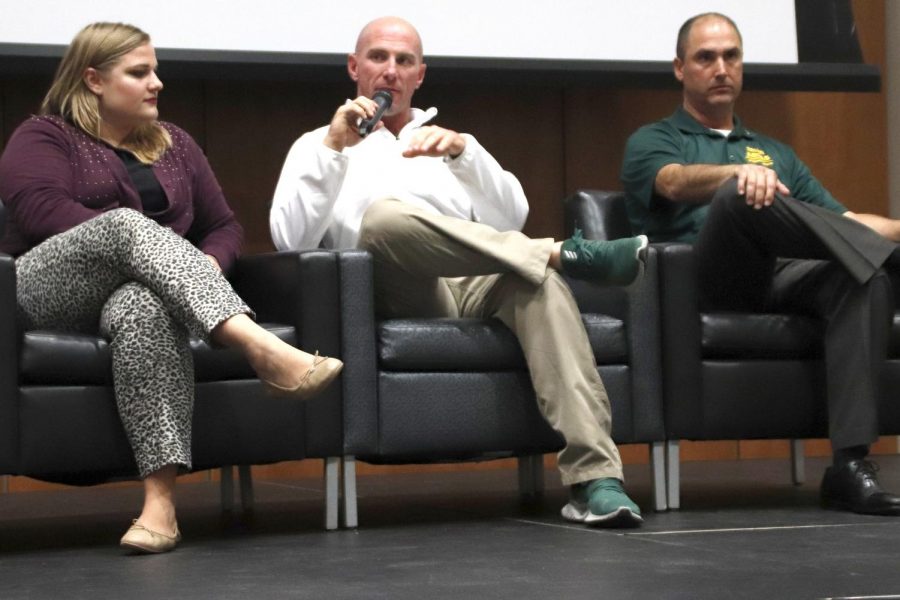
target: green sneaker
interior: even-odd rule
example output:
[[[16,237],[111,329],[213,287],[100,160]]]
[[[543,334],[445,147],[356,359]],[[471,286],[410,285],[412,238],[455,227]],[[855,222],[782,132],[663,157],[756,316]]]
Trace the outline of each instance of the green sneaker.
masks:
[[[561,511],[562,517],[570,521],[581,523],[591,526],[612,528],[637,527],[643,520],[639,507],[628,497],[623,488],[620,480],[613,478],[604,478],[570,486],[570,501]]]
[[[587,240],[583,238],[581,229],[576,229],[574,235],[563,242],[560,253],[563,271],[575,278],[588,280],[600,283],[625,286],[635,282],[643,272],[643,267],[649,243],[645,235],[608,241],[602,240]]]

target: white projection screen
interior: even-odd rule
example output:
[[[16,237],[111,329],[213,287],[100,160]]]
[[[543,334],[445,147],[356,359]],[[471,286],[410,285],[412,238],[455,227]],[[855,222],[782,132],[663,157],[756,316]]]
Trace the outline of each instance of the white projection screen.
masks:
[[[742,29],[747,63],[797,64],[798,58],[794,0],[561,0],[551,1],[523,0],[518,2],[482,0],[341,0],[259,0],[254,2],[227,0],[163,0],[134,2],[127,0],[1,0],[0,5],[0,44],[66,46],[78,29],[95,20],[131,22],[150,33],[157,48],[210,51],[214,53],[288,53],[294,55],[345,54],[351,50],[361,25],[378,16],[389,14],[405,17],[418,27],[425,42],[425,56],[534,60],[669,61],[673,56],[676,30],[688,16],[714,10],[731,16]]]

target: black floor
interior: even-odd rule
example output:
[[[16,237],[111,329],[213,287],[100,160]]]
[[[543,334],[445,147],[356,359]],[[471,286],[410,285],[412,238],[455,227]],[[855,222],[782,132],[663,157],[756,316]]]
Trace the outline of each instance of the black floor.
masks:
[[[605,531],[570,525],[556,515],[567,497],[554,472],[547,472],[547,493],[537,505],[523,506],[517,500],[515,471],[504,471],[360,477],[360,529],[326,533],[322,528],[322,497],[319,481],[256,482],[254,515],[221,515],[216,484],[189,483],[179,486],[179,521],[186,540],[174,553],[159,556],[125,557],[115,545],[141,502],[139,489],[80,489],[0,495],[0,599],[39,598],[162,598],[467,599],[555,599],[900,598],[900,520],[827,511],[817,508],[817,485],[824,462],[808,459],[806,485],[792,486],[787,461],[758,460],[682,464],[682,511],[653,514],[647,466],[627,468],[628,488],[645,509],[646,525],[638,530]],[[881,481],[892,490],[900,490],[900,456],[881,458]]]

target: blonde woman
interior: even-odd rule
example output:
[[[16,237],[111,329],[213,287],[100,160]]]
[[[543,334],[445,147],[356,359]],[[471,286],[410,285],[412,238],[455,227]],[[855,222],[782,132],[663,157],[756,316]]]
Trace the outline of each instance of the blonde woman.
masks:
[[[0,194],[9,211],[0,251],[16,256],[19,317],[24,327],[100,333],[110,340],[116,403],[144,484],[144,508],[122,539],[121,546],[136,552],[164,552],[173,549],[181,539],[175,512],[175,479],[178,472],[191,469],[191,420],[194,388],[193,367],[187,341],[190,333],[242,351],[261,379],[273,390],[305,398],[319,392],[335,378],[343,365],[339,360],[311,355],[284,343],[254,323],[250,308],[235,294],[223,275],[238,255],[242,232],[201,150],[187,133],[171,124],[158,121],[158,101],[163,85],[157,75],[157,59],[148,35],[134,26],[115,23],[95,23],[81,30],[67,49],[39,114],[23,123],[12,135],[0,159]]]

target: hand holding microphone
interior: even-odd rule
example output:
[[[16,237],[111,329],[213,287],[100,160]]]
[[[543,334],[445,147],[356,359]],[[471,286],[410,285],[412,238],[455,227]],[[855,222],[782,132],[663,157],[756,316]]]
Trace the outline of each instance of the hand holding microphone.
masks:
[[[362,95],[353,100],[348,100],[342,105],[338,107],[332,119],[323,144],[339,153],[349,146],[354,146],[375,129],[379,121],[392,103],[391,93],[383,90],[375,93],[371,99]],[[369,111],[372,111],[372,116],[368,117]]]
[[[370,118],[362,120],[359,125],[359,135],[364,138],[373,131],[375,127],[392,103],[392,97],[391,93],[383,90],[379,90],[373,95],[372,100],[376,103],[377,107],[374,115]]]

